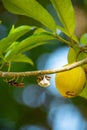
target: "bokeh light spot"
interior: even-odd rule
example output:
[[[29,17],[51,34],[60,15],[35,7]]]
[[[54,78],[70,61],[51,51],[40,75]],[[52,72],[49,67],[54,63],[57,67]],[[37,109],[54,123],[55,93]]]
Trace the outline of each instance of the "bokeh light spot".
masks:
[[[51,117],[51,121],[53,126],[52,127],[53,129],[51,130],[78,130],[82,129],[80,130],[85,130],[86,124],[81,115],[79,111],[76,107],[71,104],[61,104],[63,105],[59,105],[59,106],[55,108],[54,106],[53,109],[51,109],[49,117]],[[52,121],[52,117],[53,115],[53,119]]]
[[[24,104],[25,104],[31,107],[35,108],[40,106],[44,103],[45,97],[45,89],[40,87],[35,84],[31,84],[29,85],[24,89],[23,94],[23,100]]]

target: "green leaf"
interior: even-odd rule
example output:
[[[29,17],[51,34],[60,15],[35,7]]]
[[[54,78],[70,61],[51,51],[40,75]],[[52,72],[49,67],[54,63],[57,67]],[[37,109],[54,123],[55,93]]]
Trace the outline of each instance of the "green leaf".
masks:
[[[26,55],[22,54],[17,54],[19,55],[14,55],[16,56],[12,58],[11,61],[12,62],[23,62],[28,63],[32,65],[34,65],[33,61],[28,57]]]
[[[36,20],[40,22],[48,28],[53,31],[56,31],[56,24],[53,18],[46,9],[41,6],[36,0],[2,0],[4,5],[7,9],[13,13],[23,15],[30,17],[31,17]]]
[[[7,61],[11,60],[11,58],[18,54],[22,53],[29,50],[33,48],[41,45],[46,44],[46,42],[48,42],[50,40],[56,39],[56,37],[54,37],[54,35],[46,33],[45,31],[44,33],[34,34],[31,36],[27,38],[20,42],[16,42],[12,44],[15,44],[11,46],[13,47],[10,47],[5,56],[5,60],[9,60]]]
[[[8,36],[4,38],[1,40],[0,41],[0,52],[3,52],[1,53],[5,52],[8,47],[15,41],[23,35],[29,31],[35,28],[36,27],[29,26],[23,25],[25,26],[21,26],[14,29],[14,25],[12,28]]]
[[[83,45],[87,45],[87,33],[86,33],[82,35],[80,39],[80,43]]]
[[[63,25],[66,30],[66,32],[70,35],[68,36],[72,36],[74,34],[75,28],[75,19],[74,10],[72,5],[71,0],[63,0],[65,1],[61,0],[49,0],[51,1],[53,5],[56,10],[61,22],[62,22]]]
[[[13,33],[15,30],[15,26],[13,24],[12,27],[10,30],[9,34]]]
[[[40,34],[38,33],[49,32],[44,29],[42,28],[37,28],[34,32],[34,34]]]
[[[87,58],[87,53],[83,52],[84,51],[81,52],[79,48],[75,48],[74,50],[74,48],[70,48],[68,54],[68,63],[70,63],[81,60],[85,58]]]
[[[83,59],[87,58],[87,53],[83,52],[81,52],[78,57],[77,59],[79,60],[83,60]]]
[[[70,48],[68,54],[68,62],[69,64],[75,62],[76,60],[76,53],[74,49],[72,48]]]
[[[83,90],[80,94],[79,96],[83,97],[83,98],[87,99],[87,82]]]

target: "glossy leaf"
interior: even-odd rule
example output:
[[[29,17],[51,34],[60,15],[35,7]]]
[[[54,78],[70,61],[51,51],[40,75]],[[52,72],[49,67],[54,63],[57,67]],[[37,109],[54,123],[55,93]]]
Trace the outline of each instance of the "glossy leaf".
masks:
[[[80,43],[83,45],[87,45],[87,33],[86,33],[82,35],[80,39]]]
[[[12,58],[11,61],[12,62],[23,62],[28,63],[32,65],[33,65],[33,62],[30,58],[23,54],[17,54],[19,55],[14,55],[16,56]]]
[[[7,9],[13,13],[23,15],[30,17],[31,17],[36,20],[40,22],[48,28],[53,31],[57,30],[56,29],[56,24],[53,18],[45,8],[42,7],[44,6],[42,6],[35,0],[12,0],[14,1],[10,0],[2,0],[4,5]]]
[[[9,35],[1,40],[0,41],[0,52],[3,52],[1,53],[5,52],[8,47],[15,41],[23,35],[29,31],[35,28],[31,26],[27,26],[26,25],[22,26],[15,28],[13,26],[9,34]]]
[[[74,10],[72,5],[71,0],[63,0],[65,1],[61,0],[49,0],[51,1],[53,5],[56,10],[61,22],[62,22],[63,25],[70,37],[71,36],[74,34],[75,28],[75,19]]]
[[[15,42],[13,46],[8,50],[5,56],[5,60],[11,60],[12,57],[16,55],[24,52],[29,50],[33,48],[41,45],[46,44],[47,41],[52,40],[57,38],[53,36],[55,35],[49,34],[44,32],[44,33],[35,34],[27,38],[20,42]]]

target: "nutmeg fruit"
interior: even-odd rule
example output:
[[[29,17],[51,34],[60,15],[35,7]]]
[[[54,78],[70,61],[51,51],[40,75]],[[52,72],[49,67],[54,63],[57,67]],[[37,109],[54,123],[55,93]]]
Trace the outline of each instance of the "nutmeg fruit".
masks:
[[[79,94],[83,89],[85,85],[86,81],[86,76],[84,71],[82,67],[78,66],[80,67],[77,67],[67,71],[57,73],[55,79],[56,87],[62,96],[67,97],[65,98],[69,98],[74,97],[79,95]]]

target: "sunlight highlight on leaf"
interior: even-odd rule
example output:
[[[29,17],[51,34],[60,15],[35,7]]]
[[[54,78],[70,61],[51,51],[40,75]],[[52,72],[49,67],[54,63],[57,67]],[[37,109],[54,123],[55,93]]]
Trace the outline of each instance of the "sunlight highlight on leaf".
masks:
[[[53,18],[48,11],[35,0],[18,0],[14,1],[10,0],[2,0],[5,7],[11,12],[17,14],[24,15],[30,17],[31,17],[36,20],[40,22],[48,28],[53,31],[57,30],[56,29],[56,25],[57,26]]]
[[[51,1],[53,5],[56,10],[61,22],[62,22],[63,25],[69,35],[72,36],[74,34],[75,26],[75,19],[74,10],[72,5],[71,0],[63,0],[65,1],[59,0],[49,0]]]

